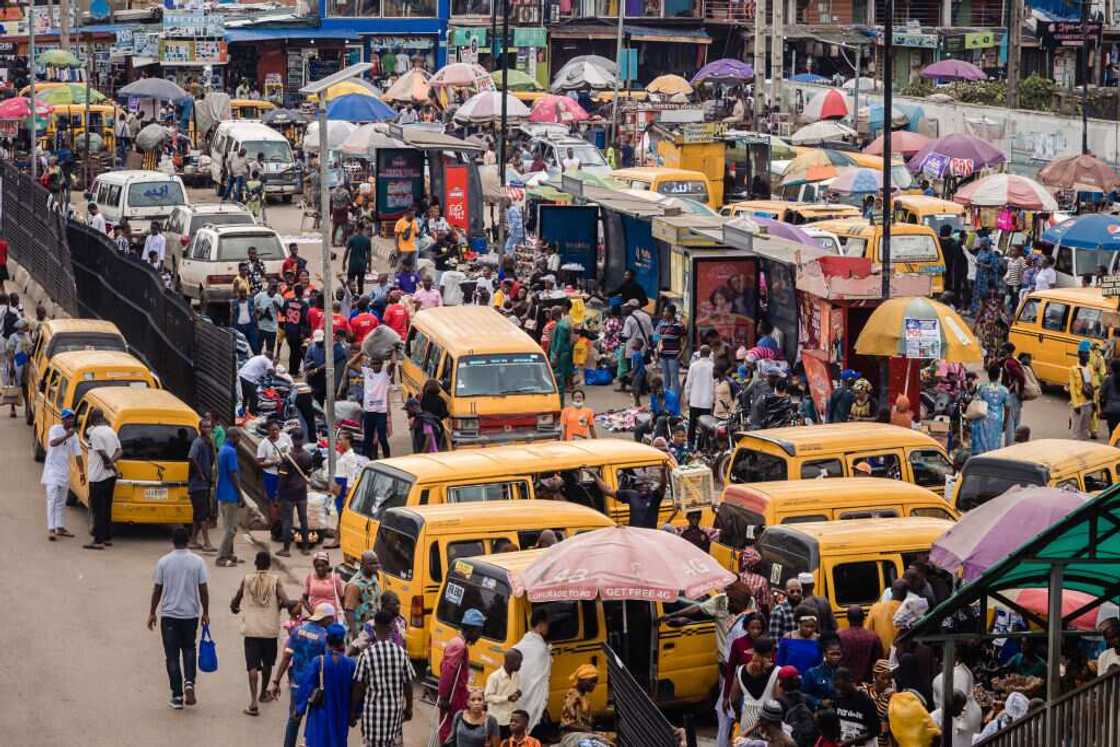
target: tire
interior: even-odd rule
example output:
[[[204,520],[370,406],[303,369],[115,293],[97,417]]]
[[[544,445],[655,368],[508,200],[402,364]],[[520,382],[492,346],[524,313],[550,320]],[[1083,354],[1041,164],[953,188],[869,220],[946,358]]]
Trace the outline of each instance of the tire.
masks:
[[[45,457],[45,451],[39,441],[34,429],[31,432],[32,436],[33,456],[34,461],[40,463],[44,461]]]
[[[718,455],[714,461],[712,468],[714,485],[718,488],[722,489],[725,485],[727,472],[730,466],[733,450],[727,450]]]

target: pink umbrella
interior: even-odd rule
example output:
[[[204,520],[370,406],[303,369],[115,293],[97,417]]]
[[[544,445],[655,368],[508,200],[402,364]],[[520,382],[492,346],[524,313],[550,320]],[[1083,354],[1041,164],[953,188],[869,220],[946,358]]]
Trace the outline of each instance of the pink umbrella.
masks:
[[[1026,609],[1039,615],[1045,619],[1049,611],[1049,591],[1046,587],[1004,590],[1001,594]],[[1106,602],[1098,607],[1086,612],[1070,621],[1069,626],[1073,628],[1088,631],[1096,630],[1099,623],[1117,615],[1117,606],[1110,602]],[[1094,601],[1095,597],[1090,594],[1074,590],[1063,590],[1061,610],[1064,617]]]
[[[935,79],[977,81],[986,79],[987,75],[978,67],[966,61],[954,59],[945,59],[927,66],[921,70],[921,75],[926,78]]]
[[[488,72],[478,64],[464,63],[452,63],[442,68],[431,77],[428,84],[433,87],[472,87],[480,91],[493,89],[493,82]]]
[[[849,109],[845,96],[840,90],[831,89],[817,94],[808,101],[801,115],[802,120],[812,122],[820,120],[842,118],[848,115]]]
[[[891,147],[892,153],[900,153],[906,158],[922,150],[931,140],[923,134],[902,130],[891,132]],[[881,155],[883,151],[883,135],[878,135],[862,152],[873,155]]]
[[[31,116],[30,107],[30,100],[26,97],[14,97],[0,102],[0,120],[22,120]],[[40,100],[36,100],[36,116],[44,116],[50,113],[54,108]]]
[[[589,119],[590,115],[576,102],[566,96],[547,95],[539,98],[534,102],[529,117],[529,121],[535,123],[567,123],[583,121]]]
[[[514,595],[526,594],[532,602],[600,599],[613,601],[628,600],[671,602],[682,596],[693,599],[731,584],[738,577],[691,543],[672,533],[660,530],[618,526],[583,533],[563,541],[545,551],[542,556],[511,579]]]
[[[1052,194],[1039,183],[1026,177],[1008,174],[995,174],[969,183],[956,192],[953,198],[958,203],[975,207],[998,207],[1007,206],[1031,211],[1054,212],[1058,211],[1058,206]]]

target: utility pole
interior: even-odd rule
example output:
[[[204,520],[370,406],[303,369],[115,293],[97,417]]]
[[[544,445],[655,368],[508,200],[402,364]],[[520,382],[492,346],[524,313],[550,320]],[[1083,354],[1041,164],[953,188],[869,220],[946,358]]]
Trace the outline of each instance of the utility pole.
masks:
[[[610,141],[609,146],[619,141],[618,126],[619,92],[621,76],[625,73],[630,74],[629,70],[624,71],[623,60],[624,16],[624,0],[616,0],[618,16],[617,20],[616,43],[616,73],[614,83],[611,116]]]
[[[784,66],[784,8],[786,0],[772,0],[771,59],[771,96],[772,106],[776,106],[780,113],[783,109],[781,93]]]
[[[498,0],[491,0],[491,21],[490,25],[491,57],[491,61],[488,69],[492,72],[497,68],[497,4]]]
[[[70,46],[70,41],[69,37],[70,31],[70,16],[71,0],[60,0],[59,11],[60,47],[65,50],[69,50]]]
[[[766,106],[765,90],[766,68],[766,36],[765,31],[767,16],[767,0],[756,0],[754,20],[755,24],[753,41],[754,45],[753,55],[754,63],[754,92],[753,108],[754,130],[760,131],[761,123],[765,120]]]
[[[1019,89],[1021,69],[1022,27],[1023,22],[1022,13],[1024,0],[1010,0],[1009,7],[1008,34],[1007,81],[1006,100],[1008,108],[1012,110],[1019,108]]]
[[[852,107],[853,113],[852,118],[853,124],[853,128],[858,131],[859,103],[859,94],[862,70],[862,46],[856,46],[852,48],[855,50],[855,75],[853,87],[853,103]],[[869,133],[870,131],[870,107],[869,109]]]
[[[885,15],[883,22],[883,32],[884,36],[882,74],[883,84],[883,113],[882,196],[883,212],[881,221],[882,235],[880,252],[882,283],[882,298],[886,301],[890,296],[891,266],[891,169],[892,163],[891,140],[891,114],[893,103],[892,78],[893,58],[893,19],[895,8],[894,0],[886,0]],[[886,391],[884,387],[883,394],[885,399]]]
[[[29,80],[30,86],[29,95],[31,115],[29,119],[30,137],[31,166],[30,171],[32,180],[37,182],[38,168],[36,105],[36,47],[35,43],[36,35],[36,9],[33,4],[28,6],[29,34]]]
[[[510,6],[509,0],[501,0],[503,8],[502,31],[501,73],[502,81],[500,89],[501,101],[500,129],[498,141],[498,164],[500,184],[504,188],[506,184],[506,139],[507,117],[508,81],[509,16]]]
[[[1081,0],[1081,27],[1082,45],[1080,51],[1080,72],[1082,79],[1081,113],[1082,117],[1082,154],[1088,154],[1088,114],[1087,110],[1088,98],[1088,61],[1090,50],[1090,40],[1087,30],[1087,25],[1089,18],[1089,0]]]
[[[89,111],[90,101],[90,80],[92,73],[93,54],[91,40],[91,35],[87,31],[86,38],[85,93],[84,112],[84,149],[83,162],[84,166],[83,177],[83,187],[87,192],[90,188],[90,115]],[[112,124],[115,130],[116,124],[115,119]]]

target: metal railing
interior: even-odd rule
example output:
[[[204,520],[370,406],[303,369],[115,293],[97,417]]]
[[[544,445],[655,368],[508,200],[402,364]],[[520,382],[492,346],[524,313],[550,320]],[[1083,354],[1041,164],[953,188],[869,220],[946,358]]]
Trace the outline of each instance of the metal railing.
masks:
[[[704,19],[716,22],[753,22],[755,15],[755,0],[707,0],[704,4]]]
[[[1048,708],[1041,708],[1031,711],[1022,719],[976,745],[985,747],[1038,747],[1045,744],[1054,747],[1111,747],[1120,744],[1120,669],[1114,669],[1108,673],[1060,697]]]

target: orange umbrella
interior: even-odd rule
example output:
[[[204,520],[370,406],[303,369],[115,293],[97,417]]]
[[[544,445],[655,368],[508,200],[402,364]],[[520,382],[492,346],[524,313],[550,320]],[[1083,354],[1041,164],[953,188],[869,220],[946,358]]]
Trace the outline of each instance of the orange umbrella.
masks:
[[[1093,155],[1077,153],[1060,156],[1041,169],[1038,175],[1038,181],[1047,187],[1068,190],[1109,192],[1120,186],[1120,175],[1112,168]]]

